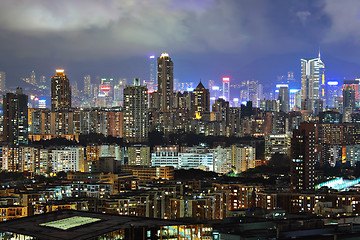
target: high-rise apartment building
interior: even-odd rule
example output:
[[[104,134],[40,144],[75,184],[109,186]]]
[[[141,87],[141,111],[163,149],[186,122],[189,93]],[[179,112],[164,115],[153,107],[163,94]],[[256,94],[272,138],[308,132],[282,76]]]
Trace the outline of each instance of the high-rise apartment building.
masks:
[[[318,58],[308,59],[301,59],[301,90],[302,104],[301,108],[305,110],[313,110],[319,99],[320,82],[324,79],[325,66],[323,62],[322,62],[320,58],[320,53]]]
[[[0,72],[0,91],[5,91],[6,81],[6,73],[4,72]]]
[[[3,129],[4,141],[13,144],[17,145],[22,144],[27,144],[28,142],[28,96],[23,93],[21,88],[17,88],[16,93],[8,93],[3,96]]]
[[[317,131],[315,123],[310,123],[302,122],[298,129],[294,129],[293,136],[291,142],[291,182],[291,192],[298,192],[315,189],[315,172],[316,150]]]
[[[63,110],[67,110],[71,108],[71,91],[69,79],[68,79],[66,74],[64,74],[64,70],[62,69],[57,69],[56,71],[56,75],[51,78],[51,110],[54,111]]]
[[[160,100],[160,110],[164,111],[168,111],[172,108],[173,104],[173,63],[171,59],[167,53],[162,53],[160,57],[158,57],[158,71],[157,75],[158,79],[158,92]]]
[[[127,142],[135,142],[137,143],[146,142],[148,138],[148,95],[146,86],[140,85],[140,79],[136,78],[135,77],[133,86],[127,86],[124,90],[124,137]]]

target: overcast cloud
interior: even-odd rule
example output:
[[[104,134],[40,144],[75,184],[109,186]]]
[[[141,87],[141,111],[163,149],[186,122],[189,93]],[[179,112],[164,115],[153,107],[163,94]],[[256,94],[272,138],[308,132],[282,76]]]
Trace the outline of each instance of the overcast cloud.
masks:
[[[292,0],[159,0],[59,0],[0,0],[0,70],[8,72],[8,76],[16,79],[32,69],[47,75],[52,73],[56,66],[68,67],[75,78],[80,79],[82,75],[88,72],[92,74],[116,74],[128,77],[140,76],[145,79],[148,75],[147,56],[152,53],[159,54],[164,51],[169,52],[174,61],[176,77],[184,81],[192,81],[196,79],[216,79],[224,73],[231,75],[235,80],[245,80],[249,78],[257,78],[263,81],[275,80],[276,75],[290,71],[299,71],[299,57],[315,57],[320,47],[325,63],[329,63],[329,73],[341,78],[358,75],[360,60],[356,54],[359,50],[360,28],[360,1],[354,0],[339,1],[335,0],[321,1],[306,0],[302,1]],[[344,65],[349,66],[348,62],[352,66],[339,73],[333,66]],[[275,60],[278,65],[269,64],[270,59]]]

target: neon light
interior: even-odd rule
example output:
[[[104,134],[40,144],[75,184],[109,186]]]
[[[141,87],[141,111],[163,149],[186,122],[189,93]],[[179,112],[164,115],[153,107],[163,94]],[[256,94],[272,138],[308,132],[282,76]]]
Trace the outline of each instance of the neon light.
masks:
[[[339,84],[338,81],[329,81],[326,83],[330,86],[337,86]]]
[[[217,91],[221,90],[220,89],[219,86],[212,86],[212,90]]]
[[[224,82],[229,82],[230,80],[230,78],[228,77],[223,77],[222,80]]]
[[[288,87],[288,84],[276,84],[276,88],[284,87]]]
[[[290,93],[296,93],[301,90],[299,89],[290,89]]]
[[[110,91],[111,87],[109,86],[102,86],[101,89],[103,91]]]
[[[156,57],[153,55],[152,55],[148,58],[153,59]]]
[[[239,100],[239,98],[234,98],[233,100],[234,102],[238,102]]]
[[[56,73],[64,73],[64,69],[56,69]]]

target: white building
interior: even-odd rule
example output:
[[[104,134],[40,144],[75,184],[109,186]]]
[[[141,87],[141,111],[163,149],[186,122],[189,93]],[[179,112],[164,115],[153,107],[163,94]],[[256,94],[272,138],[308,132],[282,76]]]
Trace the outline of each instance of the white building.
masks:
[[[80,165],[83,165],[84,160],[84,156],[80,154],[80,149],[76,147],[68,147],[70,148],[66,148],[58,150],[52,150],[51,159],[52,167],[52,171],[55,172],[66,171],[64,172],[71,171],[79,171]]]
[[[232,148],[232,165],[235,171],[238,173],[242,172],[255,167],[256,165],[256,161],[255,157],[256,149],[250,146],[233,145]]]
[[[214,171],[213,162],[213,153],[188,153],[168,152],[156,152],[152,154],[151,165],[156,167],[165,166],[172,166],[176,169],[183,169],[200,168],[209,171]]]
[[[223,148],[219,146],[218,147],[214,149],[210,149],[209,152],[213,153],[214,165],[214,172],[221,173],[225,174],[226,173],[230,172],[232,169],[231,164],[232,166],[232,153],[231,148]]]

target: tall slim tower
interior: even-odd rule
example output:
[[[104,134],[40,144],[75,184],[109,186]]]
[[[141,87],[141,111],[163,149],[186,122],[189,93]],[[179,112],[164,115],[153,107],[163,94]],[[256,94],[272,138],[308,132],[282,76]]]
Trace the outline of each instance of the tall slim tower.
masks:
[[[160,57],[159,57],[157,61],[158,61],[158,92],[160,100],[160,110],[164,111],[168,111],[172,108],[173,104],[173,63],[171,59],[167,53],[162,53]]]
[[[0,91],[5,91],[6,81],[6,73],[4,72],[0,72]]]
[[[27,144],[28,142],[28,96],[23,93],[21,88],[17,88],[16,93],[8,93],[5,95],[3,97],[4,108],[3,113],[4,118],[3,123],[3,131],[4,141],[13,144],[17,145],[22,144]]]
[[[230,102],[230,78],[228,77],[224,77],[222,78],[223,86],[223,96],[226,101]]]
[[[150,77],[149,81],[154,83],[154,85],[157,85],[157,74],[156,59],[154,55],[152,55],[149,57],[150,63]]]
[[[192,109],[196,115],[196,117],[200,117],[205,113],[209,113],[210,111],[210,94],[209,89],[206,89],[200,81],[200,82],[193,92],[194,96],[193,106]]]
[[[63,110],[67,110],[71,108],[71,91],[69,79],[68,79],[66,74],[64,74],[64,70],[62,69],[57,69],[56,71],[56,75],[51,78],[51,110],[54,111]]]
[[[90,97],[92,92],[91,77],[90,75],[86,75],[85,77],[84,75],[84,94],[87,96],[85,97]]]
[[[247,81],[248,89],[248,101],[251,101],[253,106],[258,107],[258,80],[249,80]]]
[[[124,90],[124,137],[127,142],[140,143],[148,141],[148,95],[146,86],[140,85],[140,79],[136,78],[135,77],[133,86],[127,86]]]
[[[301,84],[302,104],[301,108],[304,110],[313,110],[315,106],[317,101],[319,100],[320,82],[324,80],[325,78],[324,74],[325,70],[325,66],[323,62],[322,62],[320,58],[320,53],[318,58],[308,59],[301,59]]]

